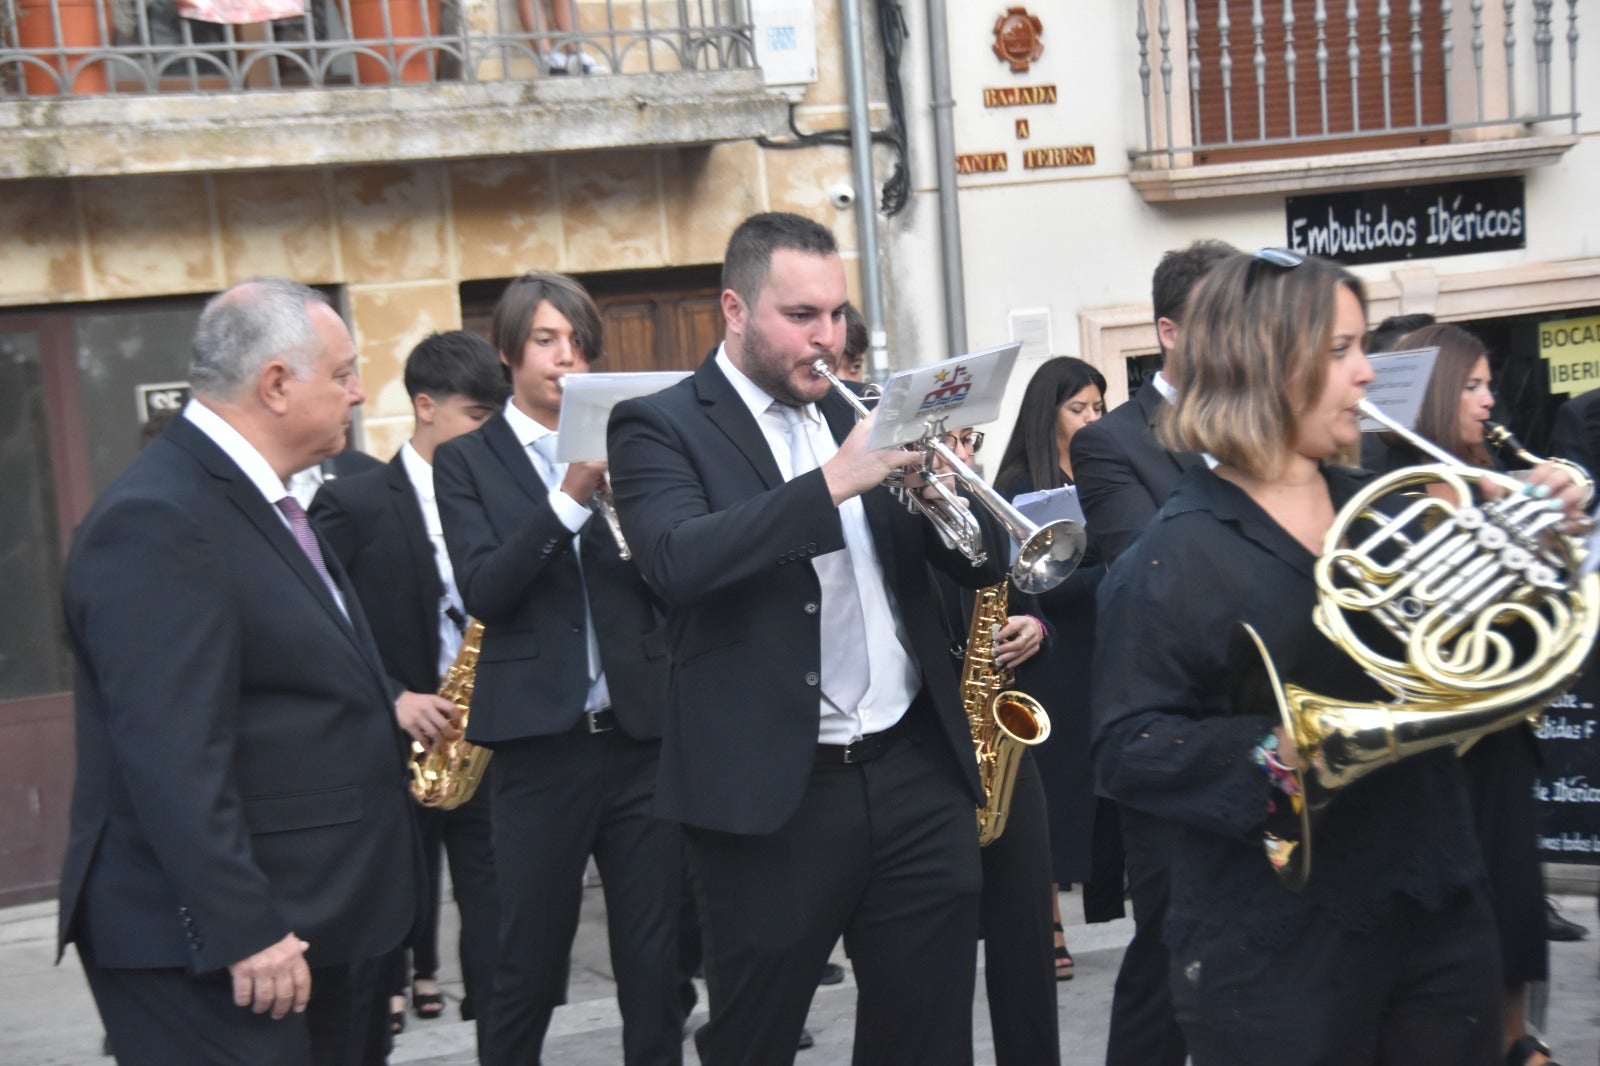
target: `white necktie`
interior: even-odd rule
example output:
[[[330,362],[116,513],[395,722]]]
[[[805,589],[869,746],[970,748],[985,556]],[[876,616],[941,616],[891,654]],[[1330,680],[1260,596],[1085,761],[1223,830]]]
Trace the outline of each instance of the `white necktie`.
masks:
[[[555,457],[559,438],[557,433],[549,433],[532,442],[531,447],[542,461],[544,469],[540,472],[546,479],[551,490],[559,487],[566,473],[566,464],[557,462]],[[597,636],[585,593],[588,667],[588,678],[592,682],[599,677],[601,666]],[[581,576],[583,570],[580,546],[580,535],[575,535],[572,544],[574,557],[578,564]]]
[[[822,663],[821,688],[824,695],[839,710],[854,714],[869,687],[870,669],[866,651],[866,628],[851,556],[865,547],[856,545],[851,523],[844,523],[846,550],[815,556],[812,560],[821,588],[820,618]],[[787,424],[792,474],[797,477],[818,467],[805,418],[798,408],[775,404]]]

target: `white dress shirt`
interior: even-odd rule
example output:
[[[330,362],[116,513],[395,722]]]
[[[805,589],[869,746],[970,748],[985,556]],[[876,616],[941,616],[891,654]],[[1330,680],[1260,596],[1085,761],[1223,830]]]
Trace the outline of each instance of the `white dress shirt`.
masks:
[[[401,449],[402,464],[419,502],[426,530],[443,590],[438,609],[438,625],[440,638],[439,677],[444,681],[463,641],[463,633],[449,613],[452,608],[459,618],[465,619],[464,606],[453,578],[453,567],[445,544],[435,492],[432,467],[408,441]]]
[[[883,577],[860,496],[854,496],[839,505],[841,523],[855,523],[867,558],[852,558],[866,631],[871,678],[866,694],[856,708],[837,708],[825,697],[819,698],[819,744],[847,745],[859,737],[888,729],[900,720],[921,687],[920,674],[893,597]],[[734,366],[720,345],[715,360],[753,416],[768,444],[778,468],[785,480],[792,479],[788,428],[782,418],[767,414],[775,400]],[[799,408],[807,423],[809,439],[819,467],[837,455],[838,444],[813,403]],[[823,671],[827,671],[828,634],[823,634]]]
[[[560,488],[568,466],[553,459],[556,434],[517,408],[512,400],[508,400],[505,409],[506,419],[538,476],[549,488],[548,501],[563,526],[574,534],[573,553],[582,574],[582,560],[576,536],[594,513],[590,507],[575,500]],[[585,606],[590,687],[585,706],[586,711],[598,711],[611,707],[608,687],[601,664],[596,631],[586,593]]]

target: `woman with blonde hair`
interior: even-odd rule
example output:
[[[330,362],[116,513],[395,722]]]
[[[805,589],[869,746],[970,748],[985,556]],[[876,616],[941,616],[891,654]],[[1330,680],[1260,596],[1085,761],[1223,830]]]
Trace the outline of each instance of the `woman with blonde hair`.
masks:
[[[1173,824],[1170,908],[1166,920],[1174,1004],[1195,1066],[1365,1064],[1491,1066],[1502,1061],[1495,937],[1459,759],[1450,748],[1432,750],[1375,771],[1341,791],[1317,823],[1315,864],[1302,891],[1288,889],[1265,857],[1261,837],[1271,815],[1294,808],[1299,756],[1275,713],[1236,712],[1228,644],[1237,622],[1254,626],[1282,677],[1338,699],[1381,700],[1385,693],[1313,625],[1314,565],[1340,508],[1373,476],[1333,465],[1359,442],[1358,407],[1373,376],[1361,344],[1367,329],[1364,286],[1335,264],[1269,248],[1222,261],[1202,281],[1191,301],[1173,377],[1179,398],[1162,429],[1168,447],[1205,453],[1216,465],[1192,468],[1140,540],[1116,561],[1102,586],[1094,688],[1096,771],[1102,793]],[[1578,491],[1563,472],[1546,467],[1534,473],[1545,494],[1576,518]]]

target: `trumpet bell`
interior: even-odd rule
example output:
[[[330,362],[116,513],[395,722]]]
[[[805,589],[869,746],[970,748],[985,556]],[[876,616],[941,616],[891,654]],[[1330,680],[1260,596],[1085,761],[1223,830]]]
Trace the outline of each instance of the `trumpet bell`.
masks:
[[[1022,592],[1033,594],[1045,592],[1060,584],[1078,567],[1086,549],[1086,532],[1082,525],[1070,519],[1060,519],[1041,526],[1022,541],[1010,572],[1011,583]]]

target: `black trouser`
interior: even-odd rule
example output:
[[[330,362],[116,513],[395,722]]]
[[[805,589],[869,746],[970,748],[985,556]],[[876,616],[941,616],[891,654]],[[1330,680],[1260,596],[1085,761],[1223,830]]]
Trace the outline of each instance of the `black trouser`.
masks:
[[[1186,1051],[1184,1036],[1174,1016],[1168,985],[1169,970],[1168,953],[1162,938],[1168,895],[1169,828],[1159,818],[1122,807],[1123,842],[1136,927],[1134,935],[1125,952],[1114,987],[1106,1061],[1107,1066],[1184,1066]]]
[[[196,977],[177,969],[136,970],[103,968],[84,961],[87,978],[118,1062],[124,1066],[170,1066],[177,1063],[203,1063],[212,1066],[360,1066],[382,1060],[387,1041],[387,995],[382,983],[383,957],[358,963],[312,968],[312,997],[304,1014],[290,1013],[280,1020],[234,1005],[231,975],[225,970]]]
[[[680,1063],[682,1056],[682,1014],[676,991],[677,914],[682,860],[677,827],[651,814],[660,742],[634,740],[615,729],[597,735],[581,731],[498,744],[492,762],[493,829],[500,917],[499,955],[493,985],[491,1035],[484,1063],[524,1066],[538,1061],[554,1007],[565,1002],[569,959],[579,917],[583,873],[591,853],[597,862],[606,899],[610,951],[623,1023],[624,1060],[630,1066]]]
[[[1377,930],[1353,934],[1321,919],[1285,949],[1273,951],[1222,938],[1202,949],[1174,953],[1171,977],[1174,1004],[1196,1066],[1495,1066],[1503,1061],[1500,1019],[1501,993],[1494,923],[1482,898],[1466,892],[1442,911],[1429,911],[1408,900],[1398,900]]]
[[[423,896],[427,907],[410,945],[412,975],[421,978],[436,978],[440,968],[439,931],[442,890],[441,876],[442,858],[448,858],[453,894],[460,918],[458,949],[464,985],[463,1010],[477,1022],[479,1044],[483,1047],[488,1036],[486,1027],[494,975],[498,928],[491,812],[491,786],[486,779],[471,800],[452,810],[418,808],[418,820],[427,870]],[[406,978],[402,962],[397,988],[403,989]],[[487,772],[494,773],[492,759]]]
[[[880,757],[862,764],[816,764],[798,810],[786,825],[772,834],[754,837],[686,827],[685,839],[698,893],[711,1018],[696,1039],[705,1066],[767,1066],[793,1060],[809,1004],[836,941],[842,934],[858,986],[854,1063],[929,1066],[971,1063],[978,899],[981,878],[973,803],[946,742],[935,733],[930,710],[915,707]]]
[[[1032,753],[1021,758],[1006,828],[1000,838],[981,850],[983,884],[980,908],[985,964],[985,979],[997,1066],[1046,1066],[1060,1062],[1057,987],[1054,960],[1051,857],[1046,799]]]

